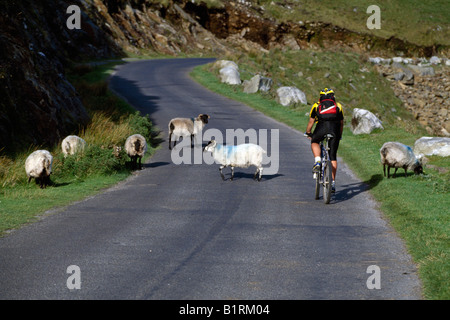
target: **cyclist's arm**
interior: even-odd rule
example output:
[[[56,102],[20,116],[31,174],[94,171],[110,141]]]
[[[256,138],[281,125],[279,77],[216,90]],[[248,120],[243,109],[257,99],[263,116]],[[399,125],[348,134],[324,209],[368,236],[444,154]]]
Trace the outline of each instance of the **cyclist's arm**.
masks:
[[[309,132],[310,134],[315,121],[315,118],[310,118],[308,123],[307,126],[306,131],[305,133],[309,134]]]
[[[316,114],[317,111],[316,110],[318,103],[315,103],[312,107],[310,113],[310,117],[309,121],[307,125],[306,132],[304,133],[309,134],[310,134],[313,126],[315,122]]]

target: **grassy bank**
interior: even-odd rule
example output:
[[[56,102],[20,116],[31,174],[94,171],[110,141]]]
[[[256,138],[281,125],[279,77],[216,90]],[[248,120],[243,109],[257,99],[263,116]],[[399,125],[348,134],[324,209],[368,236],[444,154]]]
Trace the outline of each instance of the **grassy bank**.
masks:
[[[359,56],[351,54],[324,52],[275,52],[231,58],[239,64],[242,80],[250,79],[257,72],[265,73],[273,79],[276,87],[283,85],[293,85],[305,92],[308,99],[308,105],[299,105],[291,107],[284,107],[275,102],[275,94],[273,89],[269,93],[245,94],[240,86],[232,86],[220,83],[217,70],[208,65],[198,67],[191,73],[192,77],[205,86],[214,91],[244,103],[302,132],[305,130],[308,118],[305,114],[309,111],[311,104],[316,101],[319,90],[325,87],[331,87],[335,90],[337,98],[344,106],[346,124],[343,139],[340,146],[339,154],[361,180],[369,185],[371,193],[380,204],[380,208],[393,226],[405,241],[408,249],[419,269],[419,273],[424,285],[424,294],[427,299],[450,299],[450,219],[448,215],[450,204],[450,173],[440,173],[436,170],[431,169],[431,165],[443,168],[450,169],[450,158],[430,157],[424,176],[415,176],[410,172],[406,179],[400,169],[397,179],[384,179],[379,153],[379,149],[385,141],[397,141],[410,145],[418,138],[427,134],[402,106],[391,90],[389,83]],[[351,110],[354,106],[370,110],[381,118],[385,129],[376,131],[369,135],[353,135],[349,128]]]
[[[124,142],[129,135],[140,132],[146,138],[149,145],[147,157],[154,151],[151,144],[156,134],[148,117],[140,115],[130,106],[109,91],[106,80],[117,61],[95,67],[85,65],[75,66],[70,70],[69,79],[79,93],[91,117],[90,123],[84,128],[80,128],[79,132],[74,132],[87,142],[87,146],[83,152],[65,158],[62,153],[60,144],[47,148],[53,155],[53,162],[50,186],[43,190],[32,181],[28,185],[24,165],[25,161],[28,155],[35,150],[43,148],[39,146],[24,146],[23,151],[17,154],[12,158],[4,155],[0,157],[0,235],[6,231],[35,220],[37,216],[44,214],[47,210],[73,202],[94,194],[126,178],[131,174],[131,170],[128,157],[123,149]]]
[[[429,46],[439,44],[446,46],[450,45],[450,6],[447,0],[432,0],[428,1],[412,0],[390,1],[375,2],[367,0],[323,0],[319,2],[312,0],[303,0],[299,2],[291,2],[287,5],[286,1],[276,0],[258,0],[259,5],[264,5],[266,17],[274,17],[281,21],[321,21],[339,26],[357,32],[370,33],[383,38],[394,36],[412,43]],[[365,12],[370,5],[378,5],[380,9],[381,29],[369,30],[366,25],[367,19],[373,14]]]

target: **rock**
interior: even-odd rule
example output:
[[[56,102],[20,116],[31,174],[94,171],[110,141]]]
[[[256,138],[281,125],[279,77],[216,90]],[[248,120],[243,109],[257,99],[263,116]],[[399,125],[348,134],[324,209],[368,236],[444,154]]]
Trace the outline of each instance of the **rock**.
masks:
[[[414,153],[417,155],[421,154],[429,156],[434,155],[445,157],[450,156],[450,138],[446,137],[422,137],[415,141],[414,148]]]
[[[307,104],[306,94],[297,88],[293,87],[281,87],[277,89],[277,102],[284,106],[288,106],[292,104],[297,103],[299,102],[303,104]]]
[[[246,93],[255,93],[259,91],[261,91],[265,92],[269,91],[271,87],[273,82],[272,79],[258,75],[256,75],[249,80],[244,81],[243,85],[244,87],[243,91]]]
[[[389,64],[391,63],[391,59],[386,59],[379,57],[375,57],[373,58],[369,57],[369,62],[370,62],[374,64]]]
[[[351,128],[354,135],[361,134],[367,134],[371,133],[374,129],[378,128],[380,129],[384,129],[381,122],[374,114],[367,110],[363,109],[355,108],[352,115]]]
[[[421,76],[434,76],[435,74],[434,68],[432,67],[420,66],[412,65],[408,65],[408,66],[412,71]]]
[[[219,70],[222,84],[223,83],[234,85],[239,85],[241,84],[240,75],[239,71],[234,67],[230,65],[227,66]]]
[[[213,65],[213,67],[220,69],[230,66],[236,69],[236,70],[240,70],[239,69],[238,65],[234,62],[229,60],[217,60]]]
[[[432,64],[437,65],[435,64],[439,64],[441,63],[441,59],[440,58],[436,56],[432,56],[429,61]]]

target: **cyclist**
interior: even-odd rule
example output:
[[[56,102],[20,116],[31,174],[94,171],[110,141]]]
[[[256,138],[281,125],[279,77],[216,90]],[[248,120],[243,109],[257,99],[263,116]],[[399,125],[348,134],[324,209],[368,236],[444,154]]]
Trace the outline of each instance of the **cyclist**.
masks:
[[[332,192],[335,192],[335,180],[337,168],[337,152],[342,134],[344,121],[343,109],[341,104],[336,102],[334,92],[332,89],[324,88],[320,93],[319,101],[312,106],[310,113],[310,118],[305,133],[311,138],[311,149],[314,156],[315,163],[313,168],[313,172],[317,172],[320,170],[321,162],[321,152],[319,143],[326,134],[333,134],[334,136],[329,142],[330,150],[329,152],[332,165]],[[317,124],[312,135],[311,130],[315,122]]]

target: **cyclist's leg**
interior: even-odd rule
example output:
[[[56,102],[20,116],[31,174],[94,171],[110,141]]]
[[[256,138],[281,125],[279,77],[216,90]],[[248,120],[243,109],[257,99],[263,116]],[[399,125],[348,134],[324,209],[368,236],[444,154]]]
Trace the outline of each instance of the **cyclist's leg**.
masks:
[[[316,127],[311,138],[311,149],[314,156],[314,164],[313,171],[318,171],[320,167],[321,157],[321,149],[319,143],[322,141],[323,137],[326,133],[323,123],[319,122],[316,126]]]
[[[333,160],[331,161],[332,167],[332,177],[333,181],[335,180],[337,169],[337,160]]]
[[[335,181],[337,170],[338,165],[337,160],[337,151],[339,146],[339,142],[340,140],[335,133],[335,137],[331,138],[329,142],[330,152],[329,151],[332,168],[332,177],[333,181]]]
[[[315,159],[318,157],[320,158],[321,154],[321,151],[319,143],[313,142],[311,142],[311,148],[313,155]]]

